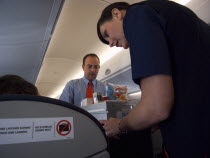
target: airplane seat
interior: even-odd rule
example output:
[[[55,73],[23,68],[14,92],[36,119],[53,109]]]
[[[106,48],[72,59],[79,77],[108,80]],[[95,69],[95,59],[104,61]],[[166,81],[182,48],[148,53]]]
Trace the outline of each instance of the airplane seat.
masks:
[[[109,154],[107,150],[107,139],[102,127],[98,121],[89,113],[82,109],[69,103],[58,100],[45,97],[28,95],[0,95],[0,158],[11,158],[15,157],[22,158],[73,158],[110,158]]]

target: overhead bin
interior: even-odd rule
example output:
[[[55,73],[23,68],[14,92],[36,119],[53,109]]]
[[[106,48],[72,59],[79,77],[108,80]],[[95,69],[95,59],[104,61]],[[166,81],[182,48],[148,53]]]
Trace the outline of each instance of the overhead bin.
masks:
[[[63,0],[17,0],[9,0],[5,1],[1,1],[0,6],[0,19],[1,23],[0,30],[0,50],[1,54],[0,63],[1,70],[0,71],[0,75],[10,74],[14,74],[19,75],[24,78],[30,82],[35,83],[49,42],[51,38],[56,21],[63,3]]]
[[[115,84],[124,85],[126,85],[128,88],[127,92],[130,93],[139,92],[140,90],[139,86],[133,82],[132,77],[131,67],[131,63],[129,49],[123,49],[109,60],[102,64],[97,78],[98,79],[103,82],[107,82]]]
[[[102,81],[105,81],[126,71],[127,69],[128,71],[131,67],[131,63],[130,58],[129,49],[123,49],[115,55],[109,60],[102,64],[100,70],[98,74],[98,79]]]

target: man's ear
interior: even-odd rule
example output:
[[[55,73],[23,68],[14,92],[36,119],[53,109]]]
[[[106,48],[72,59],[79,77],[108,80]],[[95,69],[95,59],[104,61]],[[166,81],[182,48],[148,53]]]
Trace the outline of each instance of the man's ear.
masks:
[[[84,67],[86,66],[82,65],[82,68],[84,72]]]
[[[113,8],[112,11],[112,17],[115,18],[120,19],[121,21],[122,17],[122,14],[120,10],[116,8]]]

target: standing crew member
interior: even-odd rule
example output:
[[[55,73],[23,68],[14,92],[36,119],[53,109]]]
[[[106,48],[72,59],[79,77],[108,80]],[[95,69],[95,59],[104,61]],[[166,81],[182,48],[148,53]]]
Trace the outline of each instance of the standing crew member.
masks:
[[[171,1],[163,0],[149,0],[129,6],[129,4],[124,2],[113,3],[104,9],[97,25],[98,36],[103,43],[119,47],[130,48],[132,72],[132,77],[135,83],[139,84],[142,92],[141,100],[131,112],[122,119],[112,118],[108,120],[101,121],[108,136],[115,136],[123,131],[134,130],[141,130],[160,123],[160,126],[166,155],[171,158],[209,158],[210,142],[210,70],[210,27],[193,13],[190,9]]]

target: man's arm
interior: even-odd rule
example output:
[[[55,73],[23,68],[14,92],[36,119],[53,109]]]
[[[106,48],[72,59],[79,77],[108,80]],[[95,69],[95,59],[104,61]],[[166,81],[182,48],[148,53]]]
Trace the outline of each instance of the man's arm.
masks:
[[[71,81],[67,83],[59,99],[70,103],[73,104],[74,100],[73,85],[73,81]]]
[[[173,105],[174,93],[172,77],[169,75],[155,75],[151,76],[142,78],[140,84],[142,93],[140,102],[136,105],[132,111],[125,117],[123,119],[120,123],[119,129],[122,131],[127,130],[140,130],[149,127],[158,123],[168,118],[169,115]]]

